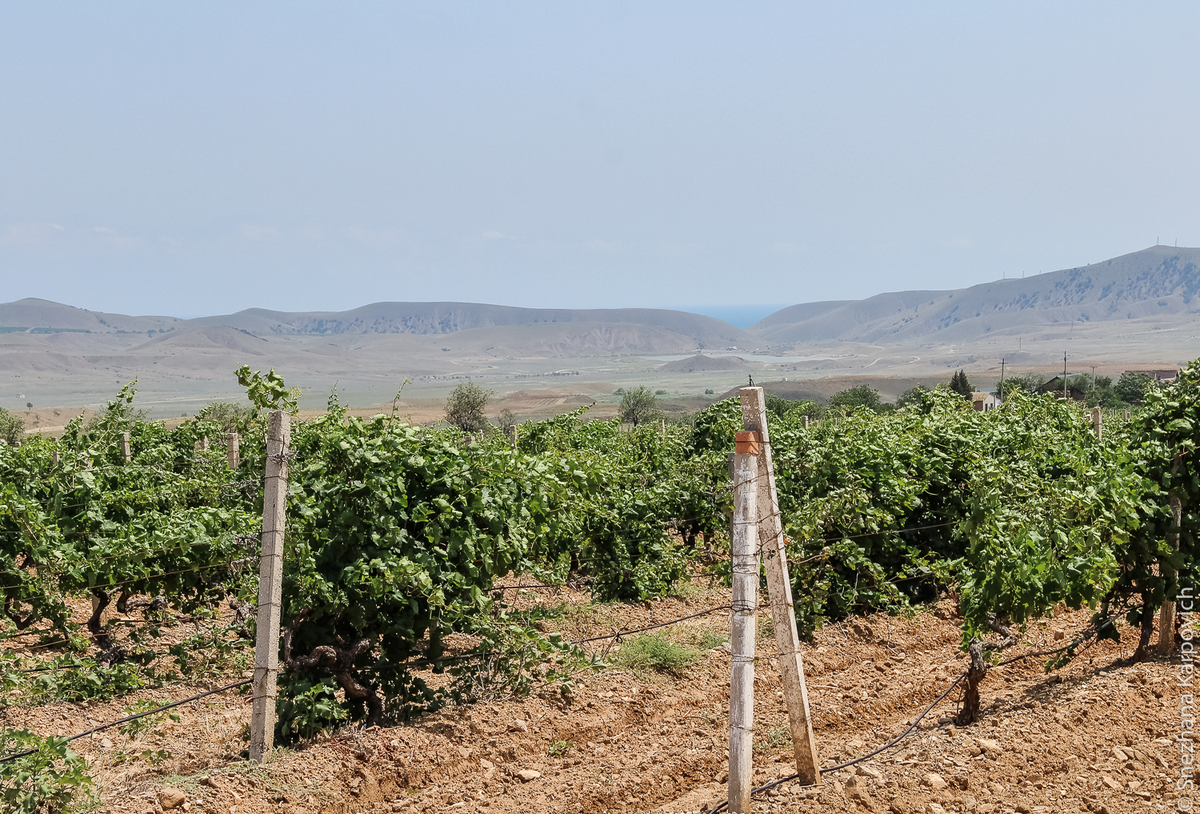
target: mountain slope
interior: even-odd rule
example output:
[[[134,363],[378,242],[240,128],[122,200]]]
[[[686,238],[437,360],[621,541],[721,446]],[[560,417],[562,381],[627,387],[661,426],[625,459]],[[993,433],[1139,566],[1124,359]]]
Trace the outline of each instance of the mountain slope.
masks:
[[[1200,314],[1200,249],[1157,246],[1100,263],[1026,278],[997,281],[954,291],[904,292],[888,293],[827,308],[813,308],[813,304],[782,309],[749,328],[747,332],[771,344],[831,341],[856,341],[888,344],[918,341],[937,332],[939,341],[964,342],[995,332],[1016,332],[1032,327],[1074,322],[1095,322],[1157,316]]]
[[[147,316],[131,316],[91,311],[38,298],[27,298],[13,302],[0,303],[0,329],[9,328],[33,329],[39,331],[82,331],[97,333],[164,331],[183,324],[184,320],[171,317]]]
[[[455,302],[421,303],[381,302],[342,312],[279,312],[262,309],[250,309],[226,316],[207,317],[190,321],[195,324],[228,326],[260,334],[369,334],[374,333],[436,335],[503,326],[575,323],[639,326],[680,335],[711,344],[732,344],[748,339],[742,331],[718,319],[684,312],[661,309],[542,309]]]

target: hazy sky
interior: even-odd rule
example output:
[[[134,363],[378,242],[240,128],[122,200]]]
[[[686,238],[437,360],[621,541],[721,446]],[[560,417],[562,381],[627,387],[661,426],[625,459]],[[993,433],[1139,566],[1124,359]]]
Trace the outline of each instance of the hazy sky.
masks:
[[[950,287],[1094,262],[1161,242],[1200,246],[1200,3],[591,3],[131,3],[13,2],[0,3],[0,302],[33,295],[98,310],[192,316],[258,306],[285,310],[344,309],[379,300],[461,300],[535,306],[719,306],[857,298],[888,290]]]

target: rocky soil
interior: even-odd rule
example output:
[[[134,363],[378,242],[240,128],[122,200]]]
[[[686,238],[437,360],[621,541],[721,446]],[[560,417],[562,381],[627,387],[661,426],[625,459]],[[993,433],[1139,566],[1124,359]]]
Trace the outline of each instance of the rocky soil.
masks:
[[[365,814],[369,812],[707,812],[725,798],[730,654],[718,645],[677,675],[612,669],[580,675],[568,701],[555,692],[444,709],[403,725],[340,732],[297,748],[281,749],[262,767],[244,762],[250,701],[237,693],[220,694],[177,708],[180,715],[133,736],[114,729],[75,742],[97,783],[100,812],[186,811],[219,814]],[[822,786],[805,788],[787,782],[756,798],[757,811],[1030,814],[1034,812],[1140,812],[1173,809],[1180,770],[1178,660],[1128,662],[1135,632],[1122,626],[1122,643],[1096,643],[1065,669],[1047,675],[1037,657],[991,671],[982,685],[982,720],[961,729],[951,722],[961,693],[955,689],[899,744],[851,768],[825,774]],[[878,616],[827,626],[804,651],[812,711],[822,766],[833,766],[871,751],[900,734],[966,667],[951,601],[911,618]],[[730,601],[727,590],[695,589],[685,597],[634,605],[588,605],[584,594],[523,592],[520,602],[573,603],[576,610],[550,622],[571,639],[655,624]],[[72,734],[114,719],[136,700],[178,700],[238,678],[224,675],[106,702],[21,707],[15,697],[2,709],[4,724],[47,734]],[[755,778],[763,783],[792,774],[786,715],[769,634],[760,636],[756,686]],[[1087,612],[1067,612],[1032,628],[1008,654],[1053,648],[1087,626]],[[722,611],[665,628],[682,645],[710,644],[728,635],[728,615]],[[616,652],[612,642],[596,642],[611,660]]]

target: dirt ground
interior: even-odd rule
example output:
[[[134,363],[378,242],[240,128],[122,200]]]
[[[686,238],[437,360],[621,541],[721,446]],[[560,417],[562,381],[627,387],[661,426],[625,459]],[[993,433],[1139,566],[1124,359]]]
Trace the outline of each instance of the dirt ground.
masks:
[[[570,701],[553,692],[444,709],[403,725],[341,732],[295,748],[279,749],[264,766],[251,765],[239,756],[247,746],[249,699],[232,691],[178,707],[180,718],[128,736],[115,728],[75,742],[97,783],[101,812],[159,812],[163,789],[179,789],[186,802],[171,810],[220,814],[354,814],[372,812],[703,812],[725,799],[730,653],[718,645],[678,675],[611,669],[579,675]],[[960,729],[951,723],[960,692],[954,691],[896,746],[853,768],[828,773],[818,788],[784,784],[757,799],[755,811],[1025,814],[1031,812],[1143,812],[1174,808],[1180,767],[1178,659],[1128,663],[1134,631],[1123,627],[1122,643],[1096,643],[1064,670],[1047,675],[1039,658],[992,670],[982,684],[983,712],[980,722]],[[803,652],[821,766],[831,766],[866,753],[900,734],[965,667],[951,600],[911,618],[875,616],[827,626]],[[572,639],[642,627],[729,603],[727,589],[692,586],[684,597],[627,605],[588,605],[586,595],[570,591],[521,591],[518,603],[567,603],[576,610],[548,622]],[[180,700],[242,676],[214,677],[106,702],[3,707],[4,724],[62,736],[120,717],[135,700]],[[759,635],[756,682],[755,784],[792,774],[786,716],[770,635]],[[1034,626],[1008,654],[1053,648],[1086,627],[1087,613],[1074,611]],[[724,610],[664,628],[681,645],[728,640],[728,613]],[[620,644],[597,642],[610,664]]]
[[[87,419],[94,415],[94,411],[79,407],[59,407],[55,408],[25,409],[9,411],[15,416],[23,421],[25,431],[30,434],[43,434],[57,437],[62,434],[69,422],[76,417],[82,415]]]

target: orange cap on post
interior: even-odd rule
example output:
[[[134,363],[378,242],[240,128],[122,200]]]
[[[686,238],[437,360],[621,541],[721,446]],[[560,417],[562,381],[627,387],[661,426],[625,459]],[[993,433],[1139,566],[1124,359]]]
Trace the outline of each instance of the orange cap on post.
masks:
[[[735,451],[739,454],[748,454],[757,455],[761,453],[761,434],[756,431],[740,431],[736,433],[736,444]]]

